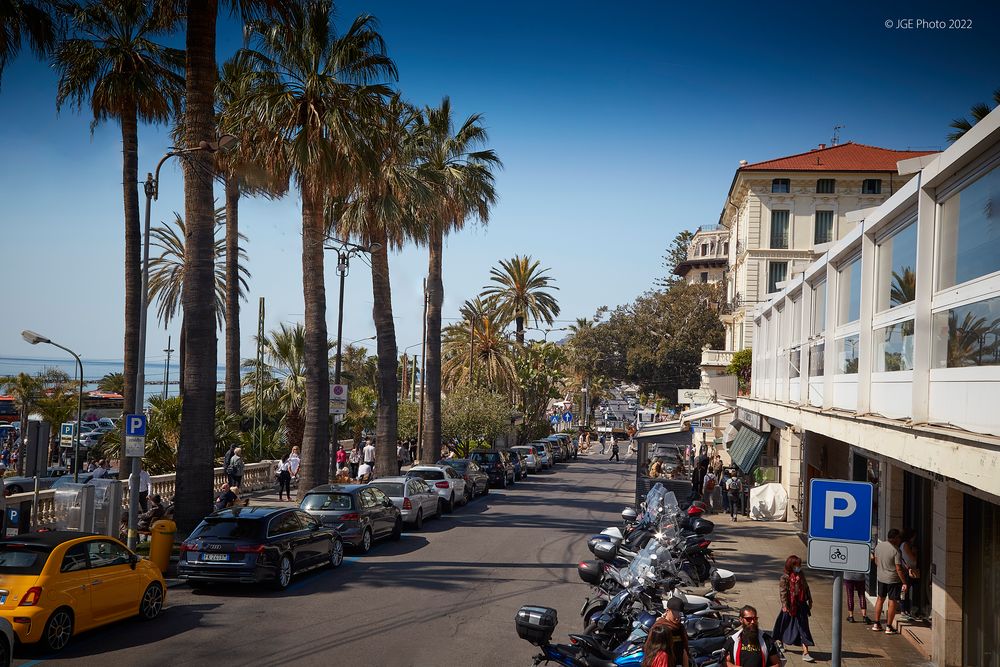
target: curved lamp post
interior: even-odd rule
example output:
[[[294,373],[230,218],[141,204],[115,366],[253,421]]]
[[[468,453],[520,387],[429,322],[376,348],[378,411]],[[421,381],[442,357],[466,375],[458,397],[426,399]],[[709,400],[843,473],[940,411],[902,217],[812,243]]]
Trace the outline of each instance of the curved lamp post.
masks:
[[[24,330],[21,335],[24,340],[32,345],[36,345],[40,343],[50,344],[71,354],[77,362],[79,374],[79,387],[77,411],[77,419],[75,431],[74,446],[74,460],[73,467],[74,483],[78,482],[79,472],[79,456],[80,440],[82,421],[82,408],[84,385],[83,366],[80,357],[74,352],[68,348],[53,341],[37,333],[30,330]],[[26,435],[27,430],[23,431]]]

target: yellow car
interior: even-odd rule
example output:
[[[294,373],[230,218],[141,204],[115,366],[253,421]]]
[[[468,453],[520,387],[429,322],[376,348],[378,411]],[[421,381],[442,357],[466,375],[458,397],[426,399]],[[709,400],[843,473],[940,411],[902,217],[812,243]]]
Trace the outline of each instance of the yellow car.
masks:
[[[40,643],[48,651],[57,651],[64,648],[73,634],[135,615],[148,619],[155,618],[163,608],[166,586],[159,568],[148,560],[139,558],[119,541],[108,536],[69,531],[54,531],[21,535],[0,540],[0,616],[11,623],[19,643]]]

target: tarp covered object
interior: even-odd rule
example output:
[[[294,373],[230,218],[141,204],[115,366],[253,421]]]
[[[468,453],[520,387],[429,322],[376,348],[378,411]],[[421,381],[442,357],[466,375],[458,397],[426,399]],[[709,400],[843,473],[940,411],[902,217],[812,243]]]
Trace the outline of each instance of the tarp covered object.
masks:
[[[783,487],[777,483],[767,483],[750,489],[750,518],[754,520],[769,521],[785,521],[787,512],[787,495]]]

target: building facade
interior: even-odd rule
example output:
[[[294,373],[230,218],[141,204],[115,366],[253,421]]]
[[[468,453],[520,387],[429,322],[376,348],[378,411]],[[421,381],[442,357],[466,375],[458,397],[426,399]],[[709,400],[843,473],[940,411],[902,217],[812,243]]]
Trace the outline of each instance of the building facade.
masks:
[[[729,252],[729,230],[721,225],[702,225],[695,233],[688,248],[687,258],[675,267],[673,273],[681,277],[689,284],[704,283],[714,284],[723,280],[726,272]]]
[[[739,420],[752,423],[777,454],[793,520],[805,521],[809,511],[808,483],[811,478],[836,478],[872,482],[877,505],[872,520],[872,539],[884,539],[889,528],[915,529],[920,573],[913,586],[913,608],[930,619],[929,641],[935,665],[985,667],[1000,664],[1000,413],[995,406],[1000,395],[1000,110],[995,110],[943,153],[900,161],[901,184],[881,206],[858,217],[858,223],[750,313],[754,352],[751,396],[738,399]]]
[[[848,142],[830,147],[823,145],[805,153],[740,166],[736,171],[720,217],[720,225],[730,230],[726,288],[727,304],[722,317],[726,330],[726,350],[738,351],[752,345],[751,313],[757,305],[779,290],[786,280],[800,273],[833,243],[850,233],[855,225],[847,213],[880,205],[908,181],[912,175],[900,175],[895,165],[900,160],[922,156],[928,152],[898,151]]]

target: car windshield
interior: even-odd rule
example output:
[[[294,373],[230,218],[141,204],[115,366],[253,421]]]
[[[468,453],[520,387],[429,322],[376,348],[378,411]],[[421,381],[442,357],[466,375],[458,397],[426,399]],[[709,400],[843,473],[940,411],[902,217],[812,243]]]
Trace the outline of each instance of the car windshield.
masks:
[[[461,460],[463,461],[446,461],[447,465],[449,465],[453,468],[462,473],[464,473],[468,466],[468,461]]]
[[[353,505],[351,494],[341,493],[317,493],[307,495],[302,502],[301,509],[307,510],[326,511],[344,511],[352,509]]]
[[[407,476],[418,477],[425,480],[440,480],[445,479],[445,475],[443,471],[435,470],[410,470]]]
[[[257,519],[246,519],[231,517],[215,517],[205,519],[191,534],[190,538],[247,539],[255,539],[260,537],[262,533],[262,527],[264,522]]]
[[[403,484],[399,482],[373,482],[371,485],[377,488],[390,497],[404,497],[403,488]]]
[[[495,452],[473,452],[470,457],[471,459],[480,463],[495,463],[499,462],[500,458],[499,454]]]
[[[40,574],[49,554],[49,548],[41,546],[18,544],[0,544],[0,575],[6,574],[11,575],[21,574],[34,575]]]

